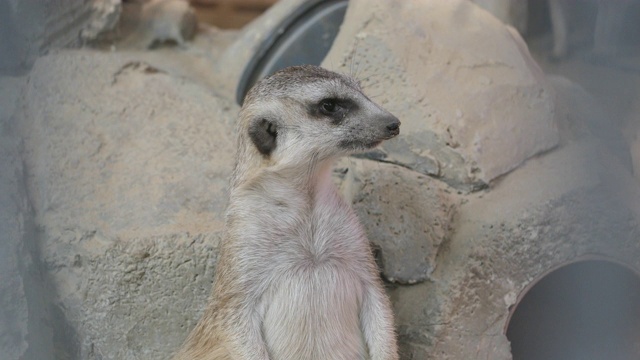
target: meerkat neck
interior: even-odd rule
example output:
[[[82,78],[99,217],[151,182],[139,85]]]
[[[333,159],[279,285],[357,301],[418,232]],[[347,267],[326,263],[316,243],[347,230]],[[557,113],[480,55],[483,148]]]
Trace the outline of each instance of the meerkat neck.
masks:
[[[294,165],[283,164],[272,167],[270,170],[278,174],[286,181],[301,191],[313,192],[324,186],[331,183],[331,175],[334,163],[334,159],[327,159],[320,161],[311,161],[304,164]]]
[[[236,177],[233,181],[232,191],[237,188],[243,188],[245,184],[254,184],[258,182],[265,184],[272,183],[266,179],[277,179],[278,186],[285,186],[290,187],[301,193],[306,193],[311,195],[322,189],[325,189],[332,184],[331,177],[333,166],[336,159],[325,159],[323,160],[312,160],[302,163],[284,163],[274,164],[270,166],[261,166],[256,170],[252,170],[246,166],[248,164],[239,164],[236,168]]]

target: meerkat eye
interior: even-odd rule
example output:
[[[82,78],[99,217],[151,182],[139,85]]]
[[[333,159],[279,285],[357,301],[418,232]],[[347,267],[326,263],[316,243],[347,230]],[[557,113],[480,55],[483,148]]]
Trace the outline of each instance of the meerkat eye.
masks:
[[[326,115],[330,115],[333,114],[337,111],[339,106],[338,105],[335,99],[325,99],[320,102],[320,111]]]
[[[276,127],[273,123],[269,123],[267,129],[266,128],[267,133],[273,137],[276,137],[277,135],[277,131]]]

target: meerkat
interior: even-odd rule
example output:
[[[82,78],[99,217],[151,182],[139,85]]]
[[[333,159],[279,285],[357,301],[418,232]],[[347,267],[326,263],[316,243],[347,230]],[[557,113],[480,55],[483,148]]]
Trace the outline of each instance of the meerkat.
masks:
[[[281,360],[347,360],[364,359],[385,360],[398,359],[392,310],[377,269],[369,242],[354,212],[338,193],[331,178],[333,162],[339,157],[370,149],[399,134],[400,121],[368,98],[353,78],[313,66],[297,66],[284,69],[260,81],[249,91],[239,115],[236,165],[232,177],[224,234],[211,297],[202,318],[188,337],[175,360],[220,360],[224,359]]]

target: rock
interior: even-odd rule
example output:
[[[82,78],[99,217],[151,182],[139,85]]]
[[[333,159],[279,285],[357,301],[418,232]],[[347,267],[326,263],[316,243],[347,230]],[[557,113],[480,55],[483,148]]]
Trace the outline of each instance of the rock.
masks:
[[[120,13],[120,0],[61,0],[39,1],[8,0],[0,2],[0,73],[23,73],[30,68],[37,57],[50,51],[61,48],[78,46],[87,41],[112,28],[116,23]]]
[[[19,88],[14,88],[18,84],[12,78],[0,78],[0,170],[0,227],[1,232],[0,245],[0,309],[0,350],[5,358],[12,359],[18,359],[23,357],[28,349],[29,327],[29,311],[27,303],[24,274],[24,245],[27,229],[25,223],[29,218],[26,194],[22,185],[24,180],[23,168],[19,154],[19,142],[11,129],[12,117]]]
[[[640,232],[640,185],[630,178],[630,172],[613,141],[621,136],[610,126],[606,129],[608,119],[592,97],[580,87],[563,78],[552,77],[551,82],[556,90],[557,118],[561,136],[560,147],[528,161],[483,192],[462,195],[446,246],[440,246],[431,280],[408,287],[398,286],[390,289],[402,352],[409,358],[435,357],[446,360],[479,358],[511,359],[509,340],[504,336],[512,313],[531,286],[552,271],[575,261],[592,260],[610,261],[632,269],[640,269],[640,244],[637,240]]]
[[[637,204],[640,193],[638,184],[612,184],[606,175],[614,173],[620,178],[629,178],[622,167],[613,172],[604,165],[614,161],[610,154],[589,140],[583,139],[527,162],[504,178],[489,191],[464,196],[464,203],[458,207],[449,242],[438,251],[437,265],[428,282],[391,288],[390,293],[395,312],[400,344],[404,354],[428,354],[427,357],[447,360],[484,358],[491,359],[510,359],[509,343],[504,334],[514,307],[514,299],[519,300],[531,285],[550,271],[573,261],[595,258],[614,261],[634,269],[640,269],[639,217],[625,199],[630,197]]]
[[[452,189],[442,182],[400,166],[359,159],[350,159],[342,162],[346,167],[338,166],[344,179],[341,185],[345,197],[351,201],[373,245],[379,252],[378,257],[384,277],[389,281],[405,284],[413,284],[428,279],[435,268],[439,247],[450,238],[452,221],[458,204]]]
[[[532,156],[557,146],[558,132],[554,119],[554,99],[552,89],[547,83],[544,75],[532,59],[522,39],[489,14],[468,1],[446,1],[431,0],[419,2],[351,1],[344,22],[329,54],[323,62],[324,66],[348,73],[351,69],[361,81],[366,92],[402,120],[401,136],[382,145],[381,152],[371,155],[437,177],[460,189],[473,190],[485,186],[495,178],[512,170]]]
[[[83,41],[91,41],[95,40],[104,33],[114,29],[118,22],[122,9],[122,0],[98,0],[91,2],[92,9],[90,19],[85,27],[81,30],[80,35]]]
[[[66,353],[59,357],[89,359],[166,359],[179,345],[199,316],[211,288],[226,199],[227,182],[232,169],[235,140],[232,129],[238,109],[236,105],[215,96],[211,90],[129,55],[82,50],[61,52],[38,59],[31,73],[19,116],[24,142],[24,155],[28,190],[39,232],[38,247],[47,278],[54,333],[66,335],[54,338],[55,347]]]
[[[46,292],[37,243],[37,231],[25,184],[26,178],[26,170],[21,156],[23,148],[19,133],[16,128],[17,119],[14,114],[19,107],[19,100],[26,82],[26,77],[0,77],[0,170],[0,246],[0,321],[0,351],[5,359],[53,359],[53,333],[50,323],[51,318],[47,307]]]

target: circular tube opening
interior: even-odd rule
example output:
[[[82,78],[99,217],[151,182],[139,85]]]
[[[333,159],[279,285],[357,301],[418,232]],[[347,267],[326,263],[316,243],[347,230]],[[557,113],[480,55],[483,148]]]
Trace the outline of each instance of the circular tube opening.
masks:
[[[304,3],[298,8],[281,24],[275,27],[257,51],[254,57],[249,63],[240,80],[236,96],[237,103],[241,105],[246,94],[255,82],[279,70],[289,66],[309,64],[310,65],[319,65],[329,51],[337,35],[344,18],[348,4],[348,0],[311,0]]]
[[[546,275],[527,291],[515,308],[507,327],[506,335],[510,342],[514,360],[622,360],[640,359],[640,276],[631,270],[614,262],[602,260],[585,260],[566,265]]]

